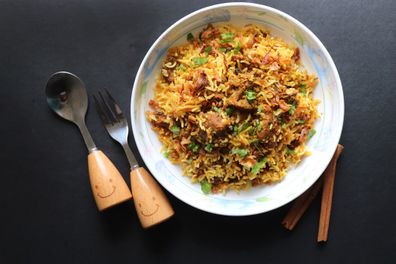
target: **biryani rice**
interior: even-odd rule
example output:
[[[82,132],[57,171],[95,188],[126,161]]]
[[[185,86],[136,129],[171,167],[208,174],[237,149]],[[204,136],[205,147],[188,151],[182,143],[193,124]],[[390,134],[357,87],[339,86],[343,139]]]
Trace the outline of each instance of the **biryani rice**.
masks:
[[[156,84],[154,97],[149,103],[152,109],[145,114],[164,146],[164,155],[174,163],[181,165],[183,174],[191,178],[192,182],[200,182],[204,193],[215,193],[224,192],[229,189],[239,190],[257,185],[274,183],[282,180],[291,165],[298,164],[303,157],[309,153],[305,146],[306,141],[315,133],[313,127],[318,115],[316,110],[318,102],[311,97],[318,81],[317,77],[308,73],[301,64],[299,50],[280,39],[271,35],[269,31],[255,25],[247,25],[242,28],[225,25],[215,27],[210,24],[196,36],[188,33],[186,44],[171,48],[162,66],[160,75]]]

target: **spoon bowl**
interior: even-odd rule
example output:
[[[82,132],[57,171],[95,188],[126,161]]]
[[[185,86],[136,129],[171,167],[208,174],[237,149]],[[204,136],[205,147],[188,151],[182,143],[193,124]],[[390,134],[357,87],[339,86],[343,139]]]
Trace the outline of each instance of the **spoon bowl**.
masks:
[[[56,73],[51,76],[47,84],[46,89],[47,102],[51,109],[60,116],[67,120],[76,123],[82,120],[85,116],[87,111],[88,105],[88,99],[86,90],[84,84],[80,78],[73,74],[65,71],[61,71]]]

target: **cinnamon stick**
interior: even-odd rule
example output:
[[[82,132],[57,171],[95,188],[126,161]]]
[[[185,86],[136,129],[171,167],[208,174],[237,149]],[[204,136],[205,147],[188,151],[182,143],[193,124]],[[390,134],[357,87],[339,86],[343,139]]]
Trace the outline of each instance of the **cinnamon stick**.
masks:
[[[334,182],[336,170],[336,165],[338,158],[341,153],[343,149],[342,145],[338,144],[337,148],[330,163],[325,171],[323,175],[323,189],[321,205],[320,219],[319,224],[319,228],[317,240],[319,242],[323,242],[327,241],[328,237],[328,232],[330,220],[330,216],[332,204],[332,199],[334,187]]]
[[[305,192],[299,197],[296,199],[293,205],[284,218],[282,222],[282,225],[287,229],[291,231],[296,225],[309,206],[317,195],[321,189],[323,182],[322,178],[319,178],[316,183],[312,186]]]

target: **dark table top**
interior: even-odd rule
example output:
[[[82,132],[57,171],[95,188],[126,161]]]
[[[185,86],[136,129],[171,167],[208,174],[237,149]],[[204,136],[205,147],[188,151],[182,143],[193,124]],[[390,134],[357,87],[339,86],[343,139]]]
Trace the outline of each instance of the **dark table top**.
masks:
[[[67,70],[74,72],[84,80],[91,94],[103,88],[109,88],[116,94],[122,108],[129,109],[132,84],[139,65],[150,46],[165,29],[180,18],[199,8],[215,3],[215,1],[54,1],[4,1],[0,2],[0,80],[1,146],[0,150],[1,174],[0,263],[124,263],[222,263],[272,263],[276,262],[315,263],[391,263],[396,257],[395,196],[396,180],[396,109],[395,105],[396,93],[396,2],[391,0],[371,1],[265,1],[261,3],[277,8],[297,18],[311,29],[325,44],[337,65],[343,84],[346,108],[344,128],[341,143],[346,147],[338,165],[328,243],[320,247],[316,242],[320,206],[318,198],[292,233],[284,230],[280,223],[290,204],[268,213],[249,217],[226,217],[209,214],[190,207],[167,193],[176,212],[175,218],[148,231],[141,228],[132,204],[127,203],[103,213],[98,212],[92,197],[87,174],[86,158],[87,154],[77,129],[51,113],[45,101],[44,88],[48,78],[54,71]],[[87,123],[95,140],[114,162],[124,175],[128,175],[128,165],[121,148],[107,136],[96,114],[89,110]]]

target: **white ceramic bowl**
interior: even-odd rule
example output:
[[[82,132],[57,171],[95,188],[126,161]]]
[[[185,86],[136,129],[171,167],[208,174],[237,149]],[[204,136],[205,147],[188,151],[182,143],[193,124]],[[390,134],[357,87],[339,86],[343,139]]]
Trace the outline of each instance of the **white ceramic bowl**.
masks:
[[[344,100],[341,82],[335,65],[327,50],[317,37],[304,25],[292,17],[276,9],[261,5],[248,3],[225,3],[204,8],[188,15],[176,22],[170,27],[157,39],[148,52],[140,66],[134,83],[131,101],[131,114],[133,133],[140,153],[145,163],[155,178],[172,194],[186,203],[199,209],[216,214],[235,216],[251,215],[266,212],[279,207],[293,200],[310,187],[324,171],[330,160],[335,150],[341,134],[344,116]],[[148,101],[152,98],[156,80],[158,76],[162,61],[167,52],[168,48],[186,41],[186,36],[189,32],[197,33],[209,23],[215,24],[222,23],[228,23],[241,26],[251,23],[261,25],[267,28],[274,34],[299,47],[303,64],[310,73],[315,73],[320,79],[314,94],[321,102],[318,109],[322,116],[315,124],[316,134],[309,142],[308,146],[312,154],[295,167],[290,169],[284,180],[279,183],[268,186],[261,186],[239,193],[232,191],[219,195],[204,195],[200,189],[199,184],[192,184],[189,178],[182,175],[180,167],[171,164],[160,152],[161,144],[145,118],[145,112],[149,109]]]

